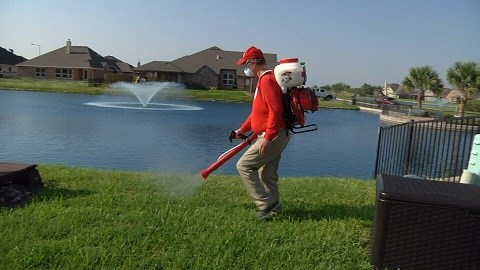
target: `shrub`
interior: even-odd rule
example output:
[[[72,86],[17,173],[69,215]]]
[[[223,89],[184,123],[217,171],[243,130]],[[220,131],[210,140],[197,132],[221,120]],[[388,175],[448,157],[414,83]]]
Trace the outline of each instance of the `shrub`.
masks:
[[[465,110],[467,111],[480,112],[480,100],[467,100],[467,102]]]
[[[104,76],[104,82],[107,83],[113,83],[121,81],[128,82],[132,82],[133,80],[133,75],[131,74],[110,73],[106,73]]]
[[[98,78],[93,78],[88,80],[88,86],[91,87],[95,87],[99,86],[103,83],[104,79],[100,77],[96,77]]]
[[[200,90],[207,90],[210,88],[200,83],[186,83],[186,87],[189,89]]]

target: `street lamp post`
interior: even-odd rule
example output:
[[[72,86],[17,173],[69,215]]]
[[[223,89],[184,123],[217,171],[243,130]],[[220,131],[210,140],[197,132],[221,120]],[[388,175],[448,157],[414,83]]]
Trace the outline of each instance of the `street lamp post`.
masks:
[[[31,45],[39,47],[38,48],[38,54],[40,57],[41,53],[41,46],[38,44],[36,44],[32,43]]]

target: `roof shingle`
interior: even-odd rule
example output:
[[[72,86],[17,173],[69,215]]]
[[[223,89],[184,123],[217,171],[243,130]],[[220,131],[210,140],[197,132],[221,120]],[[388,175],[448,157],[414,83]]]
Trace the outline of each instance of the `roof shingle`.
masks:
[[[70,54],[66,52],[66,46],[60,48],[50,52],[20,63],[16,66],[50,67],[61,68],[75,68],[98,69],[103,69],[106,64],[111,69],[121,72],[132,72],[133,66],[123,62],[112,56],[104,57],[86,46],[71,46]]]
[[[190,55],[183,56],[170,62],[166,61],[154,61],[134,69],[138,71],[153,71],[174,72],[195,73],[204,66],[208,66],[211,69],[219,76],[221,70],[225,69],[236,70],[236,74],[243,74],[244,67],[236,64],[236,63],[242,56],[244,52],[229,51],[225,51],[216,46],[214,46]],[[277,65],[277,58],[276,54],[264,53],[264,56],[268,64],[273,65]]]
[[[13,51],[9,51],[1,47],[0,48],[0,64],[13,65],[15,65],[22,62],[26,60],[26,58],[14,54]]]

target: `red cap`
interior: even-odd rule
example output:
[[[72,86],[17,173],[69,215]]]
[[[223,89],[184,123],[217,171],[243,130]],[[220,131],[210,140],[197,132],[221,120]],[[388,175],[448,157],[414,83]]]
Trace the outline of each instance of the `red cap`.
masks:
[[[246,50],[241,59],[240,58],[237,62],[238,65],[243,65],[248,60],[260,58],[263,58],[264,56],[261,50],[253,46],[252,46]]]
[[[278,62],[281,64],[290,63],[295,63],[299,61],[298,58],[288,58],[284,59],[282,59]]]

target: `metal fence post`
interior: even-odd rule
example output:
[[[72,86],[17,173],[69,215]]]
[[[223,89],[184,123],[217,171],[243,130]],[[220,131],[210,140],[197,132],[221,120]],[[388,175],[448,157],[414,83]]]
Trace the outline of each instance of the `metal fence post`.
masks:
[[[412,142],[413,138],[414,126],[414,120],[410,120],[409,125],[409,136],[407,142],[408,145],[406,150],[407,150],[403,166],[404,170],[404,172],[403,174],[405,175],[409,174],[410,170],[410,161]]]
[[[382,138],[382,129],[380,126],[378,129],[378,134],[377,149],[376,156],[375,167],[373,175],[373,179],[375,179],[377,174],[378,174],[379,157],[380,155],[380,146]]]

